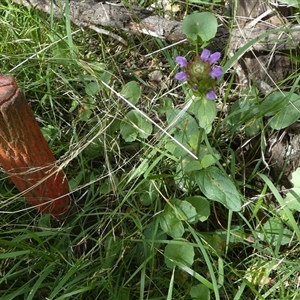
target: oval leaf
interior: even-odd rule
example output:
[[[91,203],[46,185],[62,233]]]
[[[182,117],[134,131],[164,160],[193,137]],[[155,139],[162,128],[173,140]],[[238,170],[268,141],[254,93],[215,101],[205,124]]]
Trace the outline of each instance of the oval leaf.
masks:
[[[193,300],[210,300],[210,291],[208,287],[203,284],[198,284],[198,285],[191,287],[190,292],[190,296],[191,296]]]
[[[160,225],[163,231],[173,238],[181,238],[184,232],[184,228],[182,223],[174,214],[172,210],[169,205],[167,205],[164,211],[161,213],[160,218]]]
[[[171,202],[174,206],[174,212],[178,218],[178,219],[188,222],[192,224],[197,222],[198,221],[197,214],[196,210],[193,205],[186,201],[183,201],[179,199],[175,199]]]
[[[209,201],[205,198],[201,196],[193,196],[185,199],[188,202],[194,206],[198,215],[198,217],[199,221],[203,222],[207,220],[210,215],[210,205]]]
[[[269,124],[269,126],[273,129],[279,130],[284,128],[292,124],[298,120],[300,116],[300,99],[299,95],[293,93],[289,99],[289,103],[273,117],[272,118]]]
[[[227,175],[222,172],[221,170],[213,166],[208,168],[197,171],[195,175],[195,180],[203,194],[210,200],[217,201],[223,204],[227,208],[233,211],[239,211],[241,208],[241,200],[238,192],[236,188],[232,182]]]
[[[193,103],[189,109],[189,111],[194,113],[200,127],[204,129],[206,133],[210,132],[212,128],[212,124],[216,116],[217,112],[216,105],[214,101],[209,100],[205,98],[196,98]]]
[[[265,116],[272,116],[284,109],[287,105],[288,104],[287,93],[283,92],[279,92],[275,91],[276,92],[271,93],[265,97],[265,98],[261,104],[260,110],[263,114]]]
[[[167,266],[167,267],[172,269],[176,264],[176,262],[179,262],[189,267],[193,264],[194,260],[194,255],[195,255],[194,251],[194,247],[186,241],[184,240],[183,240],[179,242],[181,243],[175,244],[171,243],[166,246],[164,251],[165,257],[165,262]]]
[[[122,88],[121,95],[122,95],[129,101],[133,104],[136,105],[141,94],[141,90],[139,85],[135,82],[137,81],[130,81]]]
[[[216,34],[218,25],[216,17],[212,14],[208,12],[197,12],[190,15],[186,16],[184,20],[183,19],[182,30],[185,35],[190,42],[196,42],[200,39],[204,42],[206,42],[213,38]]]
[[[144,139],[148,137],[152,132],[152,124],[137,112],[135,111],[131,111],[127,113],[125,120],[121,123],[120,127],[120,131],[122,136],[126,142],[131,142],[138,138],[139,137]]]
[[[163,231],[173,238],[181,238],[184,232],[184,228],[180,220],[176,218],[173,214],[167,215],[165,214],[161,216],[160,220],[160,224]]]

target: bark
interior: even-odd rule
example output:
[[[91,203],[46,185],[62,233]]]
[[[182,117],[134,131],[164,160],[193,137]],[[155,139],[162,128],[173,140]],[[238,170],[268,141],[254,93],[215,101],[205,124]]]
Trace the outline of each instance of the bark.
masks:
[[[68,183],[65,174],[55,164],[55,158],[43,135],[27,102],[22,92],[18,87],[14,79],[10,76],[0,75],[0,163],[2,167],[7,173],[17,188],[24,196],[29,203],[34,206],[41,212],[48,213],[60,219],[67,214],[71,205],[71,199],[69,195]]]
[[[294,39],[290,39],[289,33],[287,28],[293,28],[289,24],[288,17],[292,15],[292,9],[285,6],[279,6],[276,8],[263,0],[238,0],[240,1],[230,0],[230,4],[237,28],[241,28],[240,35],[240,40],[252,35],[256,36],[256,32],[265,33],[263,32],[273,31],[273,33],[268,35],[264,48],[260,49],[256,47],[245,53],[240,63],[243,68],[247,78],[266,83],[271,86],[287,78],[295,67],[289,59],[291,49],[296,48],[299,42]],[[234,54],[238,44],[231,43],[228,50]],[[270,41],[277,40],[276,44]],[[297,24],[293,30],[299,27]]]

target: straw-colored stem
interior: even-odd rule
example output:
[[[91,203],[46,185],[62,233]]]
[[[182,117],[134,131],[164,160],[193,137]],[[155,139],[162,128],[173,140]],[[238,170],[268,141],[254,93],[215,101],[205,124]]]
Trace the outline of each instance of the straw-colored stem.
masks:
[[[22,91],[18,87],[14,79],[10,76],[0,75],[0,163],[3,169],[6,171],[17,188],[24,196],[28,202],[42,212],[48,213],[59,219],[68,212],[71,205],[71,199],[69,195],[68,183],[64,172],[57,168],[55,158],[40,129]]]

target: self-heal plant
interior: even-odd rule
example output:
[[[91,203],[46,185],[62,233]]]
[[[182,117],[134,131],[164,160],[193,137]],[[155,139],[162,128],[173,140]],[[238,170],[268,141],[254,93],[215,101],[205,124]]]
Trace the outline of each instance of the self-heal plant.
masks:
[[[222,53],[218,52],[212,53],[208,50],[204,49],[200,56],[196,56],[192,62],[188,62],[186,58],[182,56],[177,56],[175,60],[179,67],[185,70],[178,72],[175,76],[176,79],[182,81],[187,81],[188,85],[192,88],[195,94],[200,96],[202,95],[206,95],[206,98],[213,101],[216,97],[214,90],[217,80],[222,74],[222,68],[216,65],[220,59]]]
[[[194,12],[185,17],[182,24],[182,30],[190,44],[195,46],[196,57],[189,61],[186,57],[177,56],[175,60],[180,69],[174,78],[186,83],[184,90],[185,96],[183,109],[170,107],[166,111],[166,119],[168,127],[172,127],[176,140],[187,148],[189,152],[171,142],[166,143],[165,148],[175,157],[176,167],[174,182],[181,191],[179,199],[172,199],[168,200],[163,212],[159,215],[161,229],[168,235],[177,240],[176,243],[171,243],[166,246],[164,252],[166,265],[172,269],[178,261],[182,267],[182,261],[187,267],[191,268],[194,259],[194,247],[190,244],[195,242],[192,236],[187,238],[190,232],[186,225],[188,223],[193,225],[207,220],[210,216],[211,201],[221,202],[231,212],[240,211],[242,206],[240,194],[232,180],[232,176],[227,174],[222,162],[227,160],[227,155],[224,159],[222,155],[214,145],[218,145],[215,139],[217,131],[216,129],[218,114],[216,103],[212,100],[216,99],[215,87],[218,80],[222,75],[222,69],[218,64],[222,54],[218,52],[211,53],[207,48],[199,52],[199,44],[204,49],[217,33],[218,23],[216,17],[208,12]],[[210,292],[208,288],[205,297],[201,286],[198,299],[210,299]],[[216,246],[209,237],[206,241],[210,246],[209,251]],[[200,287],[199,285],[192,287],[193,292],[192,299],[196,295],[194,291]],[[215,298],[220,298],[217,288]],[[211,275],[215,277],[214,282],[218,280],[212,271]],[[181,242],[178,248],[178,238]],[[196,232],[193,236],[197,236]],[[203,249],[207,248],[203,245]]]

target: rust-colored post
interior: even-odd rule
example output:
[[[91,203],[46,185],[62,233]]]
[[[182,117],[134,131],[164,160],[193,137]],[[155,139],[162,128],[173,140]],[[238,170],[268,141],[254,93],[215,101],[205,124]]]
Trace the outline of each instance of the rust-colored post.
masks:
[[[40,129],[22,91],[18,87],[16,82],[13,77],[6,75],[0,75],[0,163],[3,168],[8,174],[13,182],[29,203],[34,206],[41,212],[48,213],[57,218],[63,218],[68,212],[71,205],[71,199],[69,192],[68,183],[64,172],[57,168],[55,158]]]

